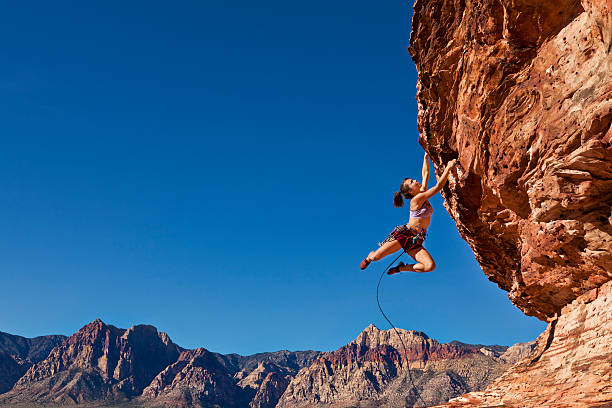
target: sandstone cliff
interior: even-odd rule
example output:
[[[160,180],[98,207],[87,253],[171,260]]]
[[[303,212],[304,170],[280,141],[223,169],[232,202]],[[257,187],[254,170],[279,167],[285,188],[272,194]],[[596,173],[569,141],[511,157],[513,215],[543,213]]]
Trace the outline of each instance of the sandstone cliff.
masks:
[[[541,357],[526,361],[503,377],[508,391],[510,379],[518,372],[533,385],[541,381],[540,395],[551,405],[559,395],[553,385],[565,383],[568,389],[563,399],[566,406],[585,406],[588,393],[602,393],[601,401],[612,401],[610,386],[612,332],[604,316],[612,314],[612,305],[602,286],[612,279],[612,25],[612,3],[608,0],[511,1],[479,0],[465,2],[450,0],[415,1],[413,27],[409,49],[419,72],[417,91],[420,142],[429,153],[439,172],[448,160],[458,157],[459,164],[443,193],[445,204],[488,278],[509,293],[510,300],[525,313],[551,322],[544,337],[539,339]],[[577,356],[593,346],[597,357],[609,363],[602,364]],[[590,378],[587,390],[568,391],[584,375]],[[584,304],[585,296],[598,312],[579,307],[573,311],[567,305]],[[503,392],[500,379],[489,388],[490,393]],[[593,340],[589,327],[602,326]],[[556,343],[555,357],[545,358]],[[520,401],[520,392],[516,390],[514,401]],[[568,365],[557,371],[559,361]]]
[[[494,406],[517,407],[612,407],[612,376],[610,352],[610,334],[612,330],[612,281],[583,295],[564,308],[560,317],[538,338],[536,346],[530,355],[496,380],[484,392],[472,393],[461,397],[444,406],[451,407],[485,407]]]
[[[460,165],[442,194],[462,236],[470,244],[487,277],[509,292],[511,300],[526,313],[544,319],[551,318],[576,297],[612,278],[611,206],[612,202],[612,129],[612,61],[610,51],[612,36],[611,5],[602,0],[580,2],[572,0],[532,2],[480,0],[466,3],[447,0],[417,0],[409,49],[419,72],[418,92],[420,141],[440,169],[448,159],[458,157]]]

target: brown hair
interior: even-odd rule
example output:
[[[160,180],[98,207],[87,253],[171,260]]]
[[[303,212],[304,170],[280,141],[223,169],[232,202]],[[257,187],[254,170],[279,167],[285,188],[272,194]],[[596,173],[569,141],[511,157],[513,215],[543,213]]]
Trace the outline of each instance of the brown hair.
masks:
[[[402,183],[400,187],[400,191],[395,192],[393,200],[395,208],[396,207],[402,207],[404,203],[403,199],[405,198],[405,199],[409,200],[413,198],[413,196],[409,191],[404,182],[408,179],[406,177]]]

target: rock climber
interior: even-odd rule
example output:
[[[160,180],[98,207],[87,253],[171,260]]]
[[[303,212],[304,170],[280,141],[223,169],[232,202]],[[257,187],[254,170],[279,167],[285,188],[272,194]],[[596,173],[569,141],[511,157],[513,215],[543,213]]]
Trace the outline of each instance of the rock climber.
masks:
[[[417,262],[407,265],[401,262],[386,273],[390,275],[400,272],[406,271],[422,273],[433,271],[436,266],[432,256],[422,245],[426,238],[426,232],[431,220],[433,209],[428,200],[440,191],[447,181],[450,172],[456,164],[456,160],[450,161],[434,187],[427,189],[429,174],[429,156],[425,153],[422,172],[422,183],[410,178],[405,178],[400,185],[400,190],[394,193],[394,207],[402,207],[405,199],[410,201],[410,218],[407,224],[397,226],[379,246],[377,250],[370,252],[366,258],[362,261],[360,266],[362,270],[367,268],[372,261],[377,261],[402,249]]]

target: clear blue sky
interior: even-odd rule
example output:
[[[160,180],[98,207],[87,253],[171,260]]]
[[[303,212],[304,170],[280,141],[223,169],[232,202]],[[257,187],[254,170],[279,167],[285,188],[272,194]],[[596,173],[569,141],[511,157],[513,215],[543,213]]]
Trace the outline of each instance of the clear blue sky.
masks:
[[[387,328],[376,306],[375,289],[382,262],[360,272],[358,263],[394,226],[407,221],[408,209],[394,209],[391,197],[404,177],[419,177],[423,152],[417,142],[415,93],[416,71],[407,51],[413,4],[403,1],[312,1],[306,2],[268,1],[119,2],[29,1],[6,3],[0,16],[0,116],[2,144],[0,151],[0,330],[29,337],[57,333],[69,335],[96,317],[123,328],[140,323],[153,324],[183,347],[203,346],[217,352],[246,354],[283,349],[333,350],[352,339],[370,323]],[[535,339],[545,324],[522,314],[496,285],[487,281],[438,197],[432,200],[435,210],[426,245],[439,265],[433,274],[399,274],[383,282],[382,305],[399,327],[423,331],[441,341],[508,344]]]

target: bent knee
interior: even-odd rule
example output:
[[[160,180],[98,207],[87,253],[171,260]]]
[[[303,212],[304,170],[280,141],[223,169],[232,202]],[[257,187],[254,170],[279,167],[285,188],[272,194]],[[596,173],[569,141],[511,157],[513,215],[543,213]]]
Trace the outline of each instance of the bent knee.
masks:
[[[425,263],[424,266],[425,267],[424,270],[426,272],[430,272],[434,270],[435,270],[436,266],[435,262],[432,261],[432,262]]]

